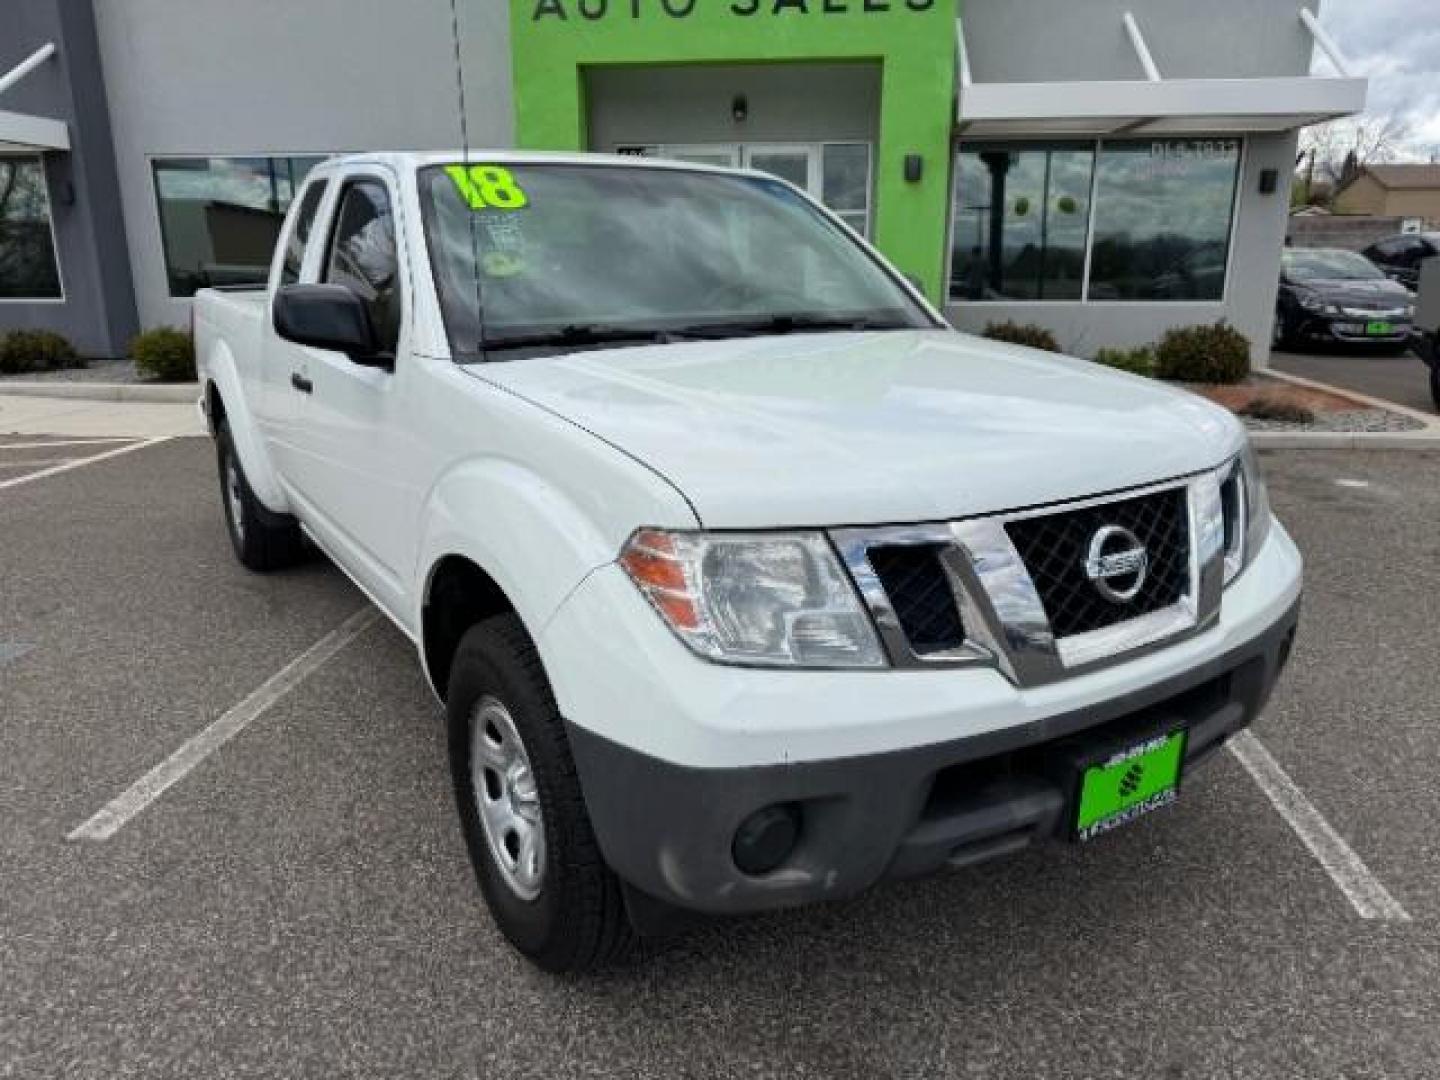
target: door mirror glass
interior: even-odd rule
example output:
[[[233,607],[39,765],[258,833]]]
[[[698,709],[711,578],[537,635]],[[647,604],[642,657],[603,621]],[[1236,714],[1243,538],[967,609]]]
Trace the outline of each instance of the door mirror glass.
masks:
[[[379,356],[379,345],[366,304],[347,286],[335,284],[290,284],[277,289],[273,314],[276,333],[284,339],[301,345],[342,352],[359,365],[390,367],[392,358]]]

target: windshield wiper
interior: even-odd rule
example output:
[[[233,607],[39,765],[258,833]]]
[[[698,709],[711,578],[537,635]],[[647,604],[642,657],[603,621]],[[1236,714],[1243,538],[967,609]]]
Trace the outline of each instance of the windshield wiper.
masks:
[[[482,347],[485,353],[555,346],[593,346],[615,344],[668,344],[676,341],[717,340],[740,336],[759,336],[790,333],[914,329],[908,322],[858,317],[839,317],[796,314],[777,314],[755,319],[695,324],[677,327],[614,326],[595,324],[569,324],[557,329],[518,334],[486,337]]]
[[[484,352],[490,352],[557,345],[564,346],[580,346],[625,343],[650,343],[665,344],[677,338],[690,336],[687,332],[650,327],[605,326],[593,324],[570,324],[557,329],[531,333],[488,337],[483,342]]]
[[[819,316],[800,314],[776,314],[756,319],[693,325],[674,332],[682,336],[700,338],[797,333],[917,329],[912,324],[901,321],[867,318],[863,317]]]

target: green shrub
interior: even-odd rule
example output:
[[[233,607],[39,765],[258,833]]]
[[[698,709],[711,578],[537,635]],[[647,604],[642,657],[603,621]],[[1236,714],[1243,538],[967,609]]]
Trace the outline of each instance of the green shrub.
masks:
[[[1277,395],[1270,394],[1255,397],[1238,410],[1239,415],[1258,420],[1287,422],[1303,424],[1313,424],[1316,418],[1315,413],[1304,405]]]
[[[1158,375],[1164,379],[1188,382],[1230,384],[1243,382],[1250,372],[1250,343],[1243,334],[1221,321],[1214,324],[1172,329],[1163,336],[1156,350],[1156,366]]]
[[[193,382],[197,377],[193,342],[190,334],[175,328],[165,327],[143,332],[130,341],[128,353],[140,373],[165,382]]]
[[[16,329],[8,332],[0,340],[0,373],[14,374],[84,367],[86,362],[63,335],[48,330],[28,330]]]
[[[1155,350],[1149,346],[1139,346],[1132,348],[1105,347],[1099,350],[1095,357],[1095,362],[1105,366],[1143,376],[1154,376],[1156,367]]]
[[[1027,346],[1034,348],[1057,353],[1062,351],[1052,333],[1047,329],[1037,324],[1019,324],[1012,321],[1001,323],[988,323],[984,329],[983,336],[989,339]]]

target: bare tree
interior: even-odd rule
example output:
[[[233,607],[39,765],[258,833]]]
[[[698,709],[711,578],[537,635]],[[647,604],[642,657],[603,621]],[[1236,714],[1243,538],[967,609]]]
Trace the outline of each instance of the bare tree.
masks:
[[[1393,161],[1399,156],[1400,148],[1410,134],[1408,124],[1398,115],[1392,113],[1338,119],[1304,129],[1301,134],[1301,153],[1307,172],[1307,184],[1321,179],[1334,187],[1347,180],[1362,166]]]

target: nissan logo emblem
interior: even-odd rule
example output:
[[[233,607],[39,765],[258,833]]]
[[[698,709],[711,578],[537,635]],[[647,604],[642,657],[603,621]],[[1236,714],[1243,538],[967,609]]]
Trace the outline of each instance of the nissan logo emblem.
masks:
[[[1084,565],[1086,575],[1101,596],[1114,603],[1124,603],[1136,598],[1145,582],[1148,568],[1148,555],[1146,549],[1137,536],[1129,529],[1116,525],[1108,525],[1097,530],[1090,542]]]

